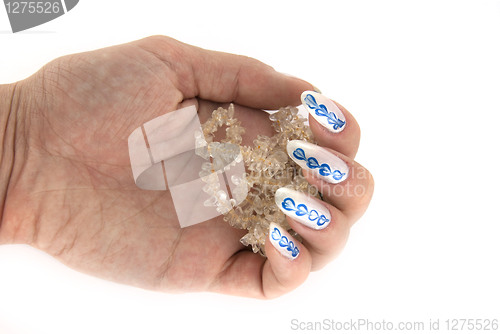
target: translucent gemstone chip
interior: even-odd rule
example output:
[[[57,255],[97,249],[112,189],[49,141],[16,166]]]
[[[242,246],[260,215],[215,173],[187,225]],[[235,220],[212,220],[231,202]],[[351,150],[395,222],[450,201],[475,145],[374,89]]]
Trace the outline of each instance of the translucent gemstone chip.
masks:
[[[218,189],[218,178],[208,176],[213,164],[207,164],[200,174],[207,183],[203,190],[212,196],[205,205],[217,206],[217,210],[224,215],[224,219],[233,227],[249,231],[240,240],[243,245],[251,247],[254,252],[265,256],[264,247],[268,232],[270,223],[274,223],[289,231],[292,236],[300,238],[289,226],[282,211],[275,205],[274,194],[278,188],[286,186],[299,191],[305,192],[317,197],[319,192],[308,183],[301,173],[301,168],[289,158],[286,152],[286,145],[289,140],[299,139],[315,143],[309,126],[305,123],[306,119],[298,115],[298,109],[294,107],[285,107],[271,114],[269,118],[276,133],[271,137],[260,135],[253,141],[253,146],[242,145],[242,136],[245,131],[239,120],[234,117],[234,107],[232,103],[227,109],[219,108],[213,111],[211,117],[202,125],[203,135],[197,134],[197,142],[201,145],[208,145],[208,152],[200,148],[199,155],[205,157],[209,154],[216,157],[212,160],[214,164],[223,164],[234,157],[234,147],[224,145],[223,143],[238,145],[242,154],[237,160],[245,162],[246,174],[242,177],[231,176],[231,181],[236,187],[232,195],[235,199],[248,193],[246,197],[239,205],[235,206],[236,201],[230,198],[223,189]],[[214,135],[221,126],[226,126],[225,138],[218,142],[213,142]]]

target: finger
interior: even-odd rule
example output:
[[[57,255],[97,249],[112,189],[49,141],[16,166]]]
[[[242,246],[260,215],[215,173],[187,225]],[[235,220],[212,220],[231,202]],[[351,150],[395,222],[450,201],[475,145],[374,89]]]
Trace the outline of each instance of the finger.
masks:
[[[342,154],[331,149],[318,146],[308,142],[296,140],[288,141],[287,148],[288,155],[302,168],[303,174],[311,185],[315,186],[322,195],[325,201],[331,204],[343,212],[348,219],[350,224],[353,224],[366,210],[373,194],[374,184],[373,178],[368,170],[350,158]]]
[[[293,290],[305,281],[311,269],[311,256],[308,250],[281,227],[275,224],[271,224],[268,237],[265,247],[268,260],[264,266],[262,272],[263,290],[266,295],[270,297],[276,297]]]
[[[251,297],[268,299],[277,297],[293,290],[305,281],[311,269],[311,256],[307,249],[280,227],[272,224],[265,247],[267,259],[247,251],[236,253],[230,260],[224,269],[213,282],[209,288],[211,291]],[[272,240],[274,234],[276,240]],[[275,227],[279,232],[274,231]]]
[[[316,270],[320,269],[328,263],[341,252],[347,241],[349,233],[350,225],[348,221],[341,211],[317,198],[310,195],[287,187],[283,187],[278,189],[275,194],[275,201],[277,206],[287,217],[290,227],[303,238],[303,245],[307,248],[311,255],[312,259],[312,270]]]
[[[321,269],[339,255],[345,246],[349,236],[351,224],[342,213],[334,207],[326,203],[325,204],[331,213],[331,223],[324,229],[318,231],[310,228],[294,219],[287,217],[290,227],[300,235],[303,237],[303,244],[310,252],[312,259],[312,263],[311,270],[314,271]]]
[[[309,123],[316,140],[319,145],[330,148],[354,159],[358,149],[360,140],[360,128],[354,117],[342,106],[323,95],[313,91],[306,91],[301,94],[301,99],[304,106],[309,113]]]
[[[197,97],[218,102],[235,102],[245,106],[262,109],[277,109],[284,106],[300,104],[300,94],[306,90],[314,90],[313,86],[306,81],[277,72],[271,67],[257,60],[243,56],[207,50],[188,45],[164,36],[154,36],[138,41],[139,45],[161,59],[173,72],[175,79],[174,83],[183,95],[184,99]]]

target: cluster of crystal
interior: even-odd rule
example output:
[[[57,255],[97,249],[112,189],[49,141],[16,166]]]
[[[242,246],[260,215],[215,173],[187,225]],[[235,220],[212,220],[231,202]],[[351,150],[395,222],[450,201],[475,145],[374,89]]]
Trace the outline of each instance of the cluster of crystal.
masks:
[[[276,133],[271,137],[259,135],[253,142],[253,146],[242,145],[242,135],[245,131],[241,124],[234,116],[234,107],[232,103],[227,109],[221,108],[214,110],[210,119],[202,125],[203,134],[197,134],[196,138],[200,156],[210,157],[219,156],[213,152],[222,148],[226,155],[232,152],[228,147],[234,149],[233,145],[237,145],[246,168],[245,178],[232,177],[232,181],[246,196],[239,205],[235,206],[235,201],[228,199],[226,193],[217,187],[218,183],[213,173],[213,164],[208,162],[199,174],[206,179],[207,185],[204,191],[212,195],[207,205],[215,205],[224,218],[231,226],[249,231],[239,240],[246,246],[251,246],[253,251],[265,255],[264,247],[270,223],[274,222],[290,232],[294,237],[301,238],[289,226],[284,215],[275,204],[274,197],[275,191],[281,187],[288,187],[315,195],[319,194],[314,187],[310,186],[302,174],[300,167],[289,158],[286,152],[286,145],[289,140],[299,139],[313,142],[312,132],[305,123],[306,119],[299,116],[297,108],[293,107],[282,108],[269,116]],[[219,142],[213,142],[214,135],[222,126],[226,126],[225,137]],[[224,163],[231,156],[224,156],[219,163]],[[234,197],[242,195],[233,193]]]

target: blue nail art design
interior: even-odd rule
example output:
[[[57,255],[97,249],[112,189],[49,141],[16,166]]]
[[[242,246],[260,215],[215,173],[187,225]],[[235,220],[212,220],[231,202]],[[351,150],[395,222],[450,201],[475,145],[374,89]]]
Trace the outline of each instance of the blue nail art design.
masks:
[[[295,202],[292,198],[286,197],[281,204],[284,209],[288,211],[294,211],[297,216],[303,216],[308,215],[308,219],[312,222],[316,222],[317,226],[321,226],[330,221],[326,216],[320,214],[315,210],[310,211],[305,204],[298,204],[297,207]]]
[[[332,171],[331,167],[327,163],[320,164],[316,158],[312,157],[307,158],[303,149],[298,148],[293,152],[293,156],[297,159],[306,161],[306,166],[312,169],[318,169],[319,174],[323,176],[331,176],[337,181],[341,180],[346,173],[342,173],[341,171],[337,170]]]
[[[290,255],[294,258],[297,257],[299,253],[299,249],[295,246],[294,242],[289,240],[286,236],[282,235],[280,231],[277,227],[275,227],[271,234],[271,238],[276,241],[278,241],[279,246],[284,248],[292,254]]]
[[[315,114],[319,116],[323,116],[327,118],[329,124],[333,125],[333,129],[338,130],[345,125],[345,121],[340,120],[333,112],[328,111],[327,107],[323,104],[318,104],[315,98],[311,94],[307,94],[304,100],[307,106],[315,111]]]

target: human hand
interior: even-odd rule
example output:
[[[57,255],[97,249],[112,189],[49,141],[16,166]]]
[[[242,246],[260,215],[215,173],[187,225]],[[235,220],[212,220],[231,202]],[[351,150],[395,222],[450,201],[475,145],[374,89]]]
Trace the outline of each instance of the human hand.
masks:
[[[345,131],[332,134],[311,117],[310,124],[319,144],[337,153],[352,169],[366,172],[362,179],[352,172],[345,183],[334,186],[308,175],[308,180],[323,191],[333,222],[324,230],[316,231],[290,219],[289,223],[305,240],[299,245],[300,255],[292,261],[282,256],[268,241],[266,245],[267,259],[246,249],[238,241],[245,231],[232,228],[219,217],[197,225],[181,229],[175,218],[172,200],[168,191],[145,191],[137,188],[132,178],[126,138],[138,125],[189,103],[196,103],[202,122],[218,106],[232,102],[236,103],[236,116],[247,130],[243,144],[248,144],[259,134],[269,135],[273,133],[266,113],[259,110],[299,104],[301,92],[313,89],[307,82],[278,73],[268,66],[250,58],[204,50],[164,37],[157,36],[114,47],[62,57],[51,62],[30,78],[16,84],[12,94],[10,113],[16,121],[12,136],[15,148],[11,163],[2,162],[2,167],[9,166],[10,177],[6,189],[0,232],[0,243],[25,243],[49,253],[70,267],[105,279],[149,289],[165,291],[210,291],[263,298],[275,297],[293,289],[303,282],[310,271],[321,268],[340,252],[346,241],[350,227],[366,209],[372,194],[373,182],[369,173],[353,161],[359,142],[359,128],[353,117],[341,106],[347,121]],[[362,196],[336,195],[332,190],[349,184],[362,186],[365,190]]]

